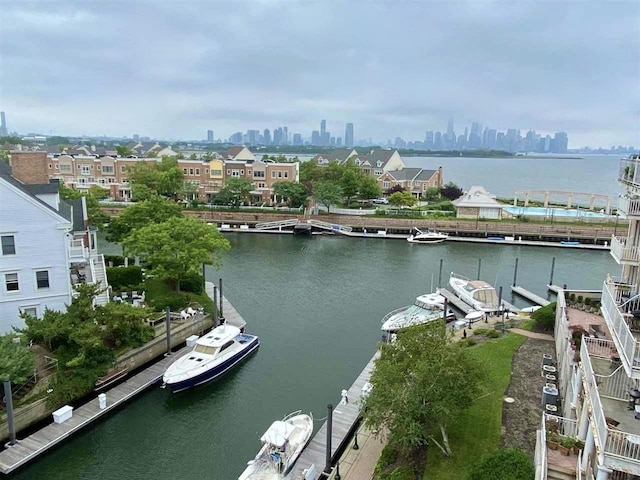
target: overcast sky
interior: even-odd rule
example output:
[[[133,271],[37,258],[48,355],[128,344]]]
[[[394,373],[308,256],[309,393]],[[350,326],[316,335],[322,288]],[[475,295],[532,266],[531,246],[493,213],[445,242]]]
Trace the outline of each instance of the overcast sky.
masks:
[[[9,131],[79,135],[142,135],[165,138],[205,139],[207,129],[213,129],[218,139],[239,130],[273,128],[283,124],[307,137],[326,117],[329,131],[343,137],[345,121],[355,122],[355,137],[424,139],[425,130],[445,130],[448,117],[454,117],[457,134],[473,120],[500,130],[511,127],[542,132],[568,131],[571,146],[640,145],[640,1],[446,1],[367,0],[170,2],[165,1],[77,2],[61,0],[42,2],[0,0],[0,110],[6,111]]]

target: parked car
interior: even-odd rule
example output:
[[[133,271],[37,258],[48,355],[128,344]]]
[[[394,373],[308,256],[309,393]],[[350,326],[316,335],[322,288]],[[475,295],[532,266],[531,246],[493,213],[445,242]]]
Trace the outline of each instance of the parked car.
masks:
[[[385,205],[389,204],[388,200],[385,198],[378,198],[371,201],[373,202],[371,203],[376,204],[381,204]]]

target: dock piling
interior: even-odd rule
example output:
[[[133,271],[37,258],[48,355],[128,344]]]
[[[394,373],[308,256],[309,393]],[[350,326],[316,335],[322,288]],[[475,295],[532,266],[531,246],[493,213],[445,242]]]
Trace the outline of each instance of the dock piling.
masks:
[[[218,306],[217,293],[217,288],[215,284],[213,286],[213,294],[212,298],[213,302],[213,328],[217,327],[218,325],[218,311],[217,313]]]
[[[165,316],[166,336],[166,340],[167,350],[165,355],[167,356],[171,355],[171,336],[170,311],[170,307],[166,307]]]
[[[8,445],[12,446],[16,444],[16,435],[14,423],[14,414],[12,400],[12,394],[11,383],[10,379],[4,379],[3,382],[7,415],[7,421],[9,433],[9,440]]]
[[[223,309],[223,304],[222,300],[223,294],[223,281],[220,277],[219,282],[219,300],[220,314],[220,318],[224,318]]]
[[[443,263],[443,259],[440,259],[439,269],[438,286],[440,289],[442,285],[442,275]]]
[[[517,284],[517,280],[518,264],[519,260],[517,257],[515,260],[514,276],[513,283],[514,288]]]
[[[553,285],[554,270],[556,257],[553,257],[552,260],[551,267],[551,271],[550,276],[549,285]]]
[[[478,267],[477,276],[477,280],[480,280],[481,274],[481,267],[482,261],[480,257],[478,260]]]
[[[327,407],[328,411],[327,417],[326,440],[326,453],[325,466],[324,473],[330,474],[332,469],[332,452],[331,454],[332,446],[331,444],[332,440],[332,425],[333,405],[329,403]]]

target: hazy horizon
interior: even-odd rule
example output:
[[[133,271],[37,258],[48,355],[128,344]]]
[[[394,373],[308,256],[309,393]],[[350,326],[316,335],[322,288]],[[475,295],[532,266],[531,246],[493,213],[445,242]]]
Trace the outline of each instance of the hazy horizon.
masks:
[[[283,126],[306,137],[326,118],[328,131],[343,137],[345,122],[355,123],[355,138],[423,140],[426,130],[445,131],[448,117],[454,118],[457,135],[474,121],[503,131],[508,128],[533,129],[543,134],[564,131],[569,133],[569,148],[640,145],[640,3],[632,1],[595,2],[393,1],[344,2],[311,0],[302,2],[267,0],[229,2],[133,2],[91,3],[70,1],[17,3],[3,0],[0,36],[0,109],[6,112],[9,131],[76,135],[141,136],[190,139],[206,138],[206,130],[213,129],[217,138],[226,138],[234,132]]]

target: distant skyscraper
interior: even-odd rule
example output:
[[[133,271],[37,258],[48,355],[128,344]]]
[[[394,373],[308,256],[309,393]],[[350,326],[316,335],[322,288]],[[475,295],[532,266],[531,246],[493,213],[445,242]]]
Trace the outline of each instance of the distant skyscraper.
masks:
[[[265,145],[269,145],[272,143],[270,130],[268,129],[264,129],[263,134],[263,141]]]
[[[247,133],[247,143],[250,145],[256,145],[260,142],[258,142],[260,134],[259,130],[248,130]]]
[[[207,133],[207,140],[209,143],[213,143],[214,139],[214,131],[212,130],[208,130]]]
[[[293,136],[293,145],[303,145],[302,136],[300,133],[294,133]]]
[[[425,137],[425,142],[424,140],[425,148],[428,149],[433,149],[434,145],[434,132],[432,131],[427,131]]]
[[[453,118],[449,118],[447,126],[447,137],[450,139],[455,138],[454,126],[454,122]]]
[[[0,136],[8,136],[8,129],[6,124],[6,120],[5,113],[3,110],[1,113],[0,111]]]
[[[336,142],[336,146],[341,147],[342,145],[342,137],[337,137]]]
[[[229,142],[233,144],[242,144],[243,140],[243,136],[242,132],[236,132],[229,138]]]
[[[566,132],[556,132],[554,137],[551,142],[551,152],[556,153],[566,153],[568,146],[568,137]]]
[[[139,134],[133,134],[133,140],[137,142],[137,140],[138,142],[140,137]]]
[[[442,133],[438,131],[434,133],[434,141],[433,148],[436,150],[442,150],[443,146],[442,137]]]
[[[320,132],[315,130],[312,132],[311,141],[311,145],[317,146],[321,145]]]
[[[288,126],[284,126],[283,129],[283,136],[282,143],[283,145],[287,145],[289,142]]]
[[[324,120],[321,120],[320,132],[320,136],[321,140],[324,140],[326,133],[326,120],[322,119]]]
[[[346,124],[345,135],[345,139],[344,143],[346,147],[353,147],[354,143],[354,124],[352,123],[348,123]]]

